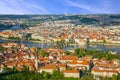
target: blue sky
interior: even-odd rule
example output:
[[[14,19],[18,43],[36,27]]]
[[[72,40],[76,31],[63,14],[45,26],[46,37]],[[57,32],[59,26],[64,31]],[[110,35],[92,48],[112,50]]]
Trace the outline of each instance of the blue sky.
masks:
[[[116,14],[120,13],[120,0],[0,0],[0,14],[111,14],[118,13]]]

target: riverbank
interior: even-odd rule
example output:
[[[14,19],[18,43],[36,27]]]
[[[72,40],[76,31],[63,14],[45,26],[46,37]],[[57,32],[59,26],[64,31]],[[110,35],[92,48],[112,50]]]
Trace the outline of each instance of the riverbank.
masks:
[[[106,44],[106,45],[102,43],[98,44],[93,44],[85,45],[71,44],[66,45],[68,46],[64,46],[61,48],[65,50],[65,51],[69,50],[73,49],[71,50],[78,48],[84,48],[88,50],[94,50],[92,49],[103,51],[103,52],[106,51],[111,51],[115,52],[120,53],[120,45],[119,44],[115,45],[111,44],[113,45],[109,44]],[[45,43],[47,42],[42,42],[42,43],[37,41],[33,41],[21,40],[23,41],[19,40],[20,41],[16,40],[2,39],[0,37],[0,42],[11,42],[11,41],[15,42],[19,44],[25,44],[29,47],[30,47],[34,46],[42,49],[43,48],[47,48],[55,46],[53,45],[55,44],[51,42]]]
[[[39,43],[52,43],[50,42],[46,42],[40,41],[28,40],[20,40],[10,39],[4,38],[0,38],[1,40],[5,40],[18,42],[23,42],[21,41],[26,42]]]
[[[13,39],[9,39],[1,37],[0,38],[0,39],[5,40],[16,41],[17,43],[17,41],[21,42],[22,41],[27,42],[40,43],[54,43],[52,42],[47,42],[43,41],[31,40],[21,40],[23,39],[19,40]],[[103,43],[97,42],[93,42],[88,44],[89,45],[101,45],[110,46],[108,45],[112,46],[112,45],[116,46],[120,46],[120,43]],[[76,46],[74,45],[79,46],[80,46],[82,45],[80,45],[76,43],[72,44],[67,44],[71,46]],[[88,45],[87,44],[83,45],[82,46],[84,46]]]
[[[91,43],[88,45],[99,45],[112,46],[112,45],[115,46],[120,46],[120,43]]]

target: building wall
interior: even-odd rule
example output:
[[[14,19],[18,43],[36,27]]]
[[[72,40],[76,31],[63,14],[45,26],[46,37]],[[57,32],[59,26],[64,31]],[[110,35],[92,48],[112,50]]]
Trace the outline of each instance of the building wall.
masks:
[[[78,73],[64,73],[64,76],[67,77],[72,77],[79,78],[80,76],[80,74]]]
[[[54,69],[41,69],[37,72],[41,72],[40,73],[43,71],[47,72],[52,73]]]
[[[107,76],[108,77],[112,77],[112,75],[119,75],[117,73],[107,72],[96,72],[92,71],[92,74],[95,75],[106,77]]]

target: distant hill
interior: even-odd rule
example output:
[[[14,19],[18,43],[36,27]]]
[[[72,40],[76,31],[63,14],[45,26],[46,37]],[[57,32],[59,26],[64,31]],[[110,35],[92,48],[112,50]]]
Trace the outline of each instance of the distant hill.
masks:
[[[89,15],[0,15],[0,20],[9,20],[7,19],[12,20],[27,20],[38,21],[36,20],[42,21],[46,21],[53,20],[51,21],[62,20],[72,20],[72,22],[76,24],[77,26],[77,24],[88,25],[103,26],[107,26],[120,25],[120,14],[93,14],[93,15],[91,14]]]

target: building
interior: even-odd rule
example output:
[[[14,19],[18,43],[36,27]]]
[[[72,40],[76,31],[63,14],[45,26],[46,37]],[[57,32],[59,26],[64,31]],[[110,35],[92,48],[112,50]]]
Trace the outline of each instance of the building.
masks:
[[[80,77],[80,73],[79,70],[64,70],[62,71],[65,77],[72,77],[79,78]]]
[[[118,72],[115,70],[97,70],[94,69],[90,72],[94,75],[94,79],[95,78],[99,76],[106,77],[112,77],[114,75],[118,75]]]
[[[90,69],[91,64],[89,62],[83,61],[79,61],[75,60],[75,61],[70,62],[66,65],[72,67],[76,67],[81,66],[86,67],[87,70],[91,70]]]
[[[58,67],[54,65],[44,65],[46,66],[41,66],[43,67],[38,68],[38,72],[40,72],[40,73],[44,71],[50,73],[51,73],[55,70],[58,70]]]
[[[62,63],[71,62],[74,60],[78,60],[78,57],[77,56],[67,55],[68,56],[64,56],[60,57],[59,61]]]

